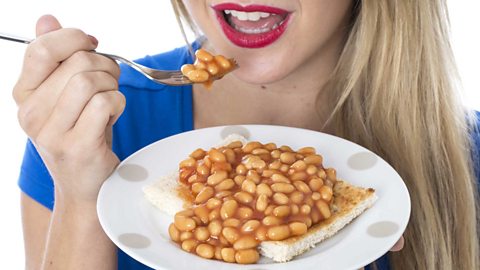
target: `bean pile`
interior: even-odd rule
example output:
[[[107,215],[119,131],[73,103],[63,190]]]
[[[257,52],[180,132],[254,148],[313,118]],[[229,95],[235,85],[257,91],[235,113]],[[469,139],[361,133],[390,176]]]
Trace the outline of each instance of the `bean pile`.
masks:
[[[197,149],[179,165],[180,183],[190,190],[193,203],[192,208],[176,213],[174,221],[169,227],[169,234],[172,240],[180,244],[182,249],[208,259],[215,259],[233,263],[248,264],[257,262],[260,257],[256,247],[263,241],[280,241],[291,237],[304,235],[310,227],[331,216],[330,204],[333,196],[333,187],[336,181],[336,171],[331,168],[324,168],[322,164],[323,158],[310,146],[294,151],[288,146],[277,147],[274,143],[263,144],[259,142],[250,142],[244,145],[237,140],[224,147],[213,148],[208,151]]]
[[[208,87],[212,83],[214,78],[220,78],[232,70],[235,66],[234,61],[225,57],[221,55],[216,55],[214,56],[204,49],[200,49],[195,52],[196,59],[194,64],[186,64],[181,67],[181,73],[185,76],[191,81],[195,83],[205,83]]]

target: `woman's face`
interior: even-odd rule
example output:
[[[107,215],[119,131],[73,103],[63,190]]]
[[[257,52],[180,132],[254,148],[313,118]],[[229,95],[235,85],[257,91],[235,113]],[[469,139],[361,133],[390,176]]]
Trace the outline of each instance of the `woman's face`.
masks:
[[[278,81],[306,67],[313,67],[327,57],[327,54],[338,53],[339,47],[346,31],[346,23],[350,17],[352,0],[183,0],[186,7],[194,20],[208,39],[216,53],[235,58],[241,67],[234,73],[237,77],[246,82],[256,84],[266,84]]]

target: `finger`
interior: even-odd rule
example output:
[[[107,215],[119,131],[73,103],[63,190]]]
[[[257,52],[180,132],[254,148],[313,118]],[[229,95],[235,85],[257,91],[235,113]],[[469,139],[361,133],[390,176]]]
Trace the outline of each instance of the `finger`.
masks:
[[[390,251],[395,252],[402,250],[404,246],[405,241],[403,235],[390,250]]]
[[[62,27],[58,20],[53,16],[51,15],[43,15],[37,20],[36,29],[36,35],[37,37],[46,33],[56,30],[61,29]]]
[[[120,72],[118,65],[109,59],[95,54],[83,51],[77,53],[62,64],[49,78],[42,86],[31,94],[31,97],[22,102],[19,107],[18,116],[20,124],[25,131],[31,138],[35,138],[40,130],[52,113],[61,95],[64,90],[71,89],[66,86],[71,78],[78,74],[85,72],[92,72],[96,71],[106,73],[118,80]],[[82,89],[76,94],[84,94],[94,88],[92,84],[83,86],[88,88],[87,91]],[[107,90],[117,89],[116,86]],[[104,82],[99,82],[101,86]],[[80,84],[77,79],[77,84]],[[112,83],[110,79],[108,82]],[[101,89],[105,88],[103,85]]]
[[[94,50],[96,46],[89,37],[83,31],[76,29],[60,29],[52,31],[40,36],[31,43],[27,48],[24,59],[23,67],[19,78],[14,88],[14,98],[18,104],[22,102],[31,94],[33,90],[40,86],[57,67],[66,59],[78,51],[89,51]]]
[[[116,78],[105,72],[84,72],[76,74],[69,82],[55,106],[45,125],[48,129],[53,130],[58,133],[62,134],[73,128],[80,116],[82,112],[93,96],[99,93],[109,91],[114,91],[118,89],[118,84]]]
[[[105,130],[114,124],[125,108],[125,97],[118,91],[108,91],[106,92],[102,92],[97,94],[92,97],[81,114],[71,132],[76,133],[74,137],[81,138],[88,144],[106,140],[105,139]]]

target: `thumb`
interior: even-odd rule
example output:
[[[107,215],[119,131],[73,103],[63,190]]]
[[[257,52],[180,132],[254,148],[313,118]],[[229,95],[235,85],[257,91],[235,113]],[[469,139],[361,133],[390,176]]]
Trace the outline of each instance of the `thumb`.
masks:
[[[50,15],[42,15],[38,20],[36,24],[36,35],[37,37],[46,33],[57,30],[62,28],[62,27],[59,22],[54,16]]]

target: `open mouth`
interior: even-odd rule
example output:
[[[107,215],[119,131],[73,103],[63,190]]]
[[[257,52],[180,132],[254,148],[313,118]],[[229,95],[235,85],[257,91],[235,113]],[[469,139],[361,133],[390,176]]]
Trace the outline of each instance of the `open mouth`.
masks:
[[[269,6],[251,5],[245,7],[231,3],[226,3],[212,7],[216,12],[217,18],[227,38],[233,43],[238,46],[248,48],[259,48],[267,46],[271,44],[280,38],[286,30],[291,13],[285,10]]]

